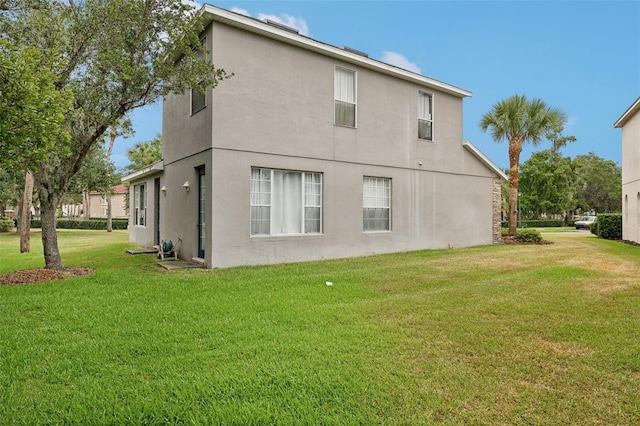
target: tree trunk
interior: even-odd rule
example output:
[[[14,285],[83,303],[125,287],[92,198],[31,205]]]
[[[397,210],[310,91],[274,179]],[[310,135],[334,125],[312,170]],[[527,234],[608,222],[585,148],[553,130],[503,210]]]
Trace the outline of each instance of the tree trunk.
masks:
[[[518,170],[519,164],[519,157],[522,150],[522,142],[519,138],[515,138],[509,141],[509,154],[510,164],[509,187],[509,226],[508,235],[514,237],[517,231],[518,211],[519,174]]]
[[[113,231],[112,224],[112,209],[111,204],[112,204],[111,200],[111,196],[110,194],[106,194],[107,206],[107,232],[111,232]]]
[[[107,207],[107,232],[112,232],[113,228],[112,227],[112,218],[111,193],[111,189],[110,187],[106,195]],[[113,149],[116,137],[117,137],[117,129],[112,126],[110,130],[110,143],[107,152],[106,158],[107,164],[109,164]],[[108,179],[110,180],[111,175]]]
[[[20,216],[19,220],[20,224],[19,228],[20,242],[20,253],[30,252],[30,231],[31,207],[33,199],[34,181],[34,175],[28,170],[25,175],[25,185],[20,210]]]
[[[16,231],[19,235],[20,231],[21,222],[20,224],[20,218],[22,207],[22,199],[24,195],[24,191],[20,189],[16,189],[16,196],[17,204],[15,208],[14,215],[15,220],[16,218]]]
[[[56,223],[56,219],[55,214],[59,199],[55,194],[50,193],[43,185],[38,184],[38,192],[41,208],[42,236],[42,240],[44,252],[45,264],[45,269],[60,270],[64,269],[59,251],[57,238]]]
[[[83,208],[84,218],[85,220],[89,220],[91,216],[90,211],[90,198],[89,191],[84,190],[86,191],[83,191]]]

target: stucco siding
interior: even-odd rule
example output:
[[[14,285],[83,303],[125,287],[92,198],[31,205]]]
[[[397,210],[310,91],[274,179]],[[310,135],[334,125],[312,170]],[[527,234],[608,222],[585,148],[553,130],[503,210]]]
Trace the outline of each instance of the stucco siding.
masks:
[[[107,218],[107,210],[108,204],[103,194],[92,193],[90,196],[89,206],[90,204],[90,217],[95,218]],[[128,216],[126,208],[125,194],[111,194],[112,218],[127,218]]]
[[[129,241],[143,247],[151,247],[156,244],[157,227],[156,214],[156,206],[155,179],[161,175],[157,174],[141,179],[130,181],[130,193],[129,226]],[[144,224],[140,224],[136,222],[135,193],[135,188],[144,184],[146,192],[146,211]]]
[[[218,23],[213,24],[214,41],[224,48],[214,49],[213,60],[217,65],[235,73],[234,77],[220,84],[213,94],[213,147],[350,162],[387,165],[397,167],[414,167],[422,160],[425,169],[437,168],[450,172],[462,171],[459,145],[462,138],[462,98],[439,92],[357,66],[330,58]],[[334,70],[337,65],[357,72],[357,127],[353,128],[334,125]],[[426,91],[434,95],[434,141],[417,139],[418,90]]]
[[[416,249],[459,247],[492,243],[492,200],[490,196],[493,183],[492,177],[480,178],[472,176],[318,160],[216,150],[214,154],[213,181],[212,267],[224,267],[246,264],[275,263],[367,255]],[[323,174],[323,232],[319,235],[250,236],[250,171],[252,166],[289,170],[318,172]],[[362,189],[364,175],[391,178],[392,184],[391,231],[375,232],[363,232]]]
[[[211,219],[212,188],[211,157],[211,149],[199,154],[165,165],[163,176],[163,184],[167,188],[166,195],[161,195],[161,239],[170,239],[176,244],[179,250],[179,256],[184,259],[198,258],[198,173],[197,168],[204,167],[205,173],[206,200],[205,217]],[[211,231],[210,220],[205,220],[205,239],[211,242]],[[211,252],[205,248],[205,255],[204,260],[210,263]],[[189,181],[189,191],[187,192],[183,185]]]
[[[209,88],[206,94],[206,108],[192,114],[191,107],[191,91],[179,95],[173,94],[165,96],[163,100],[163,116],[162,127],[163,149],[163,160],[167,163],[171,163],[182,158],[198,154],[211,148],[211,134],[213,107],[212,94],[214,89]],[[208,49],[211,50],[212,44],[211,30],[209,26],[203,34],[206,39]],[[173,141],[167,144],[166,141]]]
[[[640,142],[640,113],[636,113],[628,119],[622,128],[622,186],[623,208],[623,239],[638,242],[640,242]]]
[[[190,114],[190,93],[166,96],[163,107],[163,151],[164,169],[161,183],[167,190],[161,197],[161,237],[176,242],[182,259],[198,257],[198,167],[205,167],[206,190],[204,263],[209,267],[292,262],[367,255],[411,250],[460,247],[494,243],[495,225],[494,195],[496,172],[476,149],[462,144],[463,99],[469,92],[329,46],[289,33],[283,34],[265,24],[211,7],[205,9],[215,14],[204,33],[213,63],[235,75],[207,92],[206,108],[195,114]],[[321,173],[322,177],[322,226],[321,233],[277,235],[251,235],[251,167],[284,171]],[[363,231],[363,181],[365,177],[386,178],[383,183],[391,182],[391,230],[378,232]],[[334,78],[336,66],[356,72],[356,127],[334,125]],[[418,139],[418,99],[420,90],[432,95],[433,140]],[[278,202],[269,188],[267,206],[254,206],[255,211],[269,211],[267,227],[273,226],[271,208],[284,208],[283,189]],[[273,233],[273,228],[260,229],[259,234]],[[302,173],[289,174],[302,183]],[[181,185],[189,180],[189,193]]]

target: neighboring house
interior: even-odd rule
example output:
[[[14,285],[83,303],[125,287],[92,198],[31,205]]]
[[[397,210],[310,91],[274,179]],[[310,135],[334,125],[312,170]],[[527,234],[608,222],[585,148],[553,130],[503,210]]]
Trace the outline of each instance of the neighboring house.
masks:
[[[127,192],[127,188],[122,183],[113,187],[111,196],[112,218],[128,218],[128,213],[125,200]],[[105,194],[97,191],[93,191],[89,193],[89,212],[91,218],[107,218],[108,214],[108,204]]]
[[[196,91],[179,96],[166,96],[163,105],[163,161],[122,178],[131,183],[130,241],[147,247],[169,238],[178,246],[180,258],[197,260],[211,267],[303,261],[423,249],[482,245],[500,241],[501,184],[507,177],[470,143],[462,140],[463,99],[472,94],[467,91],[373,59],[353,49],[335,47],[306,37],[289,28],[207,5],[201,10],[205,26],[202,39],[214,64],[235,75],[204,95]]]
[[[90,191],[87,197],[83,195],[86,205],[80,204],[64,204],[60,206],[60,216],[66,218],[81,218],[85,217],[85,206],[88,210],[90,218],[102,218],[106,219],[108,214],[108,206],[105,193],[97,191]],[[112,201],[112,218],[125,219],[129,217],[129,213],[126,207],[126,202],[127,188],[122,184],[112,187],[111,203]]]
[[[614,128],[622,128],[622,195],[623,217],[623,239],[640,243],[640,96],[635,101],[614,124]]]

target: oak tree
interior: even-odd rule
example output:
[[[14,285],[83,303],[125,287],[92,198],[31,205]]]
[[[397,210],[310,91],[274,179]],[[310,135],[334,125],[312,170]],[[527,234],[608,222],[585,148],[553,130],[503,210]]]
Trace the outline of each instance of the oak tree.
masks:
[[[93,146],[102,141],[108,129],[136,108],[153,103],[170,93],[184,93],[187,89],[213,87],[230,75],[197,52],[201,47],[199,36],[203,28],[198,15],[193,6],[185,2],[172,0],[69,0],[65,1],[25,0],[20,2],[6,1],[0,9],[0,34],[16,46],[37,48],[41,53],[40,66],[49,70],[54,77],[53,85],[59,93],[72,93],[73,101],[70,109],[64,113],[64,128],[71,135],[68,139],[57,137],[54,148],[39,163],[34,172],[36,189],[41,207],[42,236],[46,269],[63,269],[58,246],[55,224],[55,210],[71,179],[78,171]]]

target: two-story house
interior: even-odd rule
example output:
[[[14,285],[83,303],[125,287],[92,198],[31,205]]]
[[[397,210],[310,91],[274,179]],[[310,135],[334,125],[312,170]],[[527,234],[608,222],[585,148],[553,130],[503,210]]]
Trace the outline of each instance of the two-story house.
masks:
[[[615,123],[614,127],[622,129],[622,198],[623,214],[622,218],[623,222],[623,239],[640,243],[640,96],[624,113]]]
[[[370,58],[366,54],[346,47],[336,47],[302,35],[286,27],[206,5],[201,12],[206,25],[202,37],[212,63],[235,75],[204,95],[196,91],[163,99],[163,161],[124,178],[131,183],[131,241],[147,247],[168,238],[178,245],[181,258],[198,260],[210,267],[293,262],[413,250],[490,244],[500,240],[500,186],[506,176],[462,136],[463,100],[471,92]]]
[[[112,214],[112,218],[128,218],[128,213],[126,207],[126,200],[127,188],[122,184],[120,184],[112,187],[111,202]],[[89,194],[89,210],[91,218],[108,218],[108,202],[107,197],[104,193],[96,191],[91,191]]]

